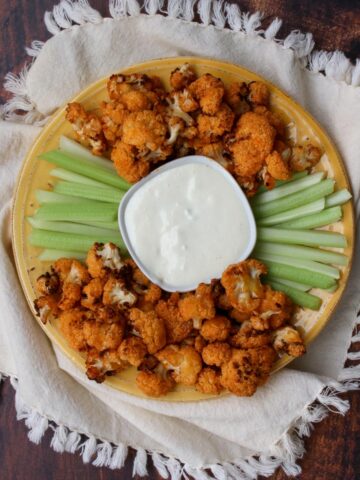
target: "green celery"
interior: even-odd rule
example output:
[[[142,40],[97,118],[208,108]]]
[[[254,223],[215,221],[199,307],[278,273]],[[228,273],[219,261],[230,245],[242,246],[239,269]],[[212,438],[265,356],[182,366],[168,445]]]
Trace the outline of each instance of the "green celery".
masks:
[[[50,175],[59,179],[80,184],[91,185],[101,187],[107,187],[109,186],[105,184],[92,179],[61,168],[56,168],[50,171]]]
[[[111,171],[115,173],[115,167],[111,161],[103,157],[93,155],[87,148],[83,146],[79,143],[65,136],[61,136],[59,143],[59,149],[69,156],[75,159],[81,159],[99,166],[106,168]]]
[[[295,281],[314,287],[325,289],[333,286],[335,282],[333,278],[323,274],[314,272],[303,268],[286,265],[271,261],[266,261],[265,263],[267,267],[270,276],[288,280]]]
[[[329,195],[325,198],[325,208],[341,205],[345,203],[352,198],[351,194],[348,190],[344,188]]]
[[[305,246],[263,242],[257,242],[254,252],[265,254],[289,256],[295,259],[303,259],[312,260],[324,263],[346,266],[348,262],[348,258],[343,254],[327,250]]]
[[[310,214],[316,214],[314,216],[319,214],[315,212],[320,212],[324,209],[325,203],[324,197],[313,202],[278,214],[263,218],[260,218],[257,222],[257,226],[270,226],[280,224],[284,222],[288,223],[288,221],[300,218],[306,216]]]
[[[308,173],[305,169],[305,171],[293,173],[292,177],[290,179],[286,180],[277,180],[275,181],[275,185],[274,189],[285,184],[287,184],[304,177],[308,175]],[[257,191],[256,195],[252,198],[254,199],[259,195],[264,192],[269,192],[269,190],[263,185],[261,185]]]
[[[261,218],[273,215],[302,206],[324,197],[333,191],[335,182],[333,179],[326,179],[317,184],[282,198],[274,200],[265,204],[256,205],[253,207],[253,211],[256,218]]]
[[[300,229],[311,229],[320,227],[328,225],[334,223],[338,221],[342,218],[342,210],[340,206],[336,206],[334,207],[328,208],[318,213],[313,214],[304,216],[299,218],[276,225],[277,228]]]
[[[257,239],[264,242],[271,242],[285,244],[298,244],[312,246],[319,246],[343,248],[347,247],[347,242],[345,236],[339,233],[330,232],[326,231],[300,230],[281,229],[261,227],[257,231]]]
[[[116,221],[105,222],[101,221],[85,221],[85,222],[81,220],[82,221],[78,221],[78,223],[91,226],[108,229],[111,230],[119,231],[119,227],[117,219]]]
[[[289,181],[281,185],[274,188],[263,193],[258,194],[251,199],[251,205],[253,206],[263,204],[292,194],[319,183],[324,177],[324,172],[319,172],[314,174],[307,176],[302,177],[295,180]]]
[[[118,208],[116,204],[103,203],[99,202],[88,201],[86,202],[71,204],[71,208],[69,208],[69,204],[44,204],[38,209],[35,216],[37,219],[53,221],[102,221],[114,221],[117,217],[117,210]]]
[[[54,191],[61,194],[68,195],[94,200],[97,200],[108,203],[114,203],[119,204],[125,192],[114,188],[106,186],[102,187],[80,184],[68,182],[59,182],[54,186]]]
[[[41,261],[54,261],[60,258],[74,258],[82,261],[86,259],[86,253],[82,252],[72,251],[59,250],[51,249],[46,249],[41,252],[41,253],[37,258]]]
[[[282,291],[292,299],[294,303],[304,308],[308,308],[314,310],[319,310],[323,301],[320,298],[316,296],[299,290],[288,285],[286,285],[280,282],[269,280],[268,282],[273,289],[278,291]]]
[[[77,197],[69,196],[56,193],[52,191],[37,189],[35,192],[35,197],[40,204],[53,203],[61,204],[83,203],[87,201]]]
[[[42,220],[35,217],[27,217],[28,222],[35,228],[43,230],[63,232],[64,233],[75,233],[77,234],[94,236],[96,235],[103,236],[109,234],[120,234],[118,229],[116,230],[110,230],[105,228],[101,228],[82,224],[69,222],[51,221]]]
[[[297,289],[304,292],[309,290],[312,288],[311,286],[302,284],[298,282],[282,279],[278,279],[278,278],[267,275],[266,278],[269,281],[277,282],[281,282],[283,284]]]

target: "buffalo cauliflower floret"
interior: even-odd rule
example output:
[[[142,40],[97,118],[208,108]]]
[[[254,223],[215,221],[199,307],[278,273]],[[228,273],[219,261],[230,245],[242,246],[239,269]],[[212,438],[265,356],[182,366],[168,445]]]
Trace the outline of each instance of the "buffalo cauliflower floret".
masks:
[[[102,304],[96,308],[94,312],[94,317],[98,322],[103,323],[111,324],[112,323],[120,323],[124,324],[125,320],[120,311],[113,307],[108,305],[102,305]]]
[[[131,307],[135,304],[137,300],[137,296],[127,288],[123,279],[111,276],[104,285],[103,296],[103,303],[106,305],[114,305],[121,309]]]
[[[211,286],[203,284],[200,284],[194,293],[188,294],[178,302],[181,317],[182,316],[185,321],[189,320],[193,320],[195,329],[200,329],[201,327],[202,320],[213,318],[215,315],[215,306],[212,294]]]
[[[66,311],[61,312],[59,316],[59,327],[61,331],[71,347],[77,350],[84,350],[87,348],[87,344],[84,332],[84,325],[86,321],[88,321],[89,316],[87,312],[78,308],[74,308]]]
[[[264,295],[264,287],[261,283],[260,279],[260,275],[268,273],[265,265],[254,259],[250,259],[236,264],[230,265],[224,272],[221,279],[221,283],[225,289],[227,297],[233,307],[241,312],[246,313],[253,311],[259,306],[260,300]]]
[[[215,316],[214,318],[206,320],[202,325],[200,332],[201,336],[206,340],[210,342],[219,341],[225,341],[229,334],[231,328],[231,324],[230,320],[226,317],[222,316]]]
[[[250,321],[244,321],[241,325],[237,333],[230,338],[230,342],[232,346],[244,349],[255,348],[261,347],[267,345],[271,344],[271,333],[257,330],[254,329]]]
[[[228,105],[224,103],[225,104],[220,105],[219,107],[213,115],[204,114],[202,113],[197,116],[197,125],[200,138],[207,142],[213,142],[218,140],[218,138],[222,136],[226,133],[231,131],[234,121],[235,115]]]
[[[194,340],[194,347],[197,352],[201,353],[207,344],[206,340],[200,335],[197,335]]]
[[[166,342],[166,331],[164,321],[156,315],[155,311],[144,312],[136,308],[132,308],[130,311],[129,317],[135,331],[141,336],[145,343],[150,354],[153,354],[165,346]]]
[[[115,168],[118,174],[130,183],[135,183],[145,176],[150,172],[150,163],[139,156],[136,148],[121,141],[117,141],[111,152],[111,159],[114,163]]]
[[[230,360],[221,366],[221,376],[220,380],[222,385],[231,392],[239,396],[250,396],[254,394],[258,386],[264,384],[268,378],[272,367],[277,357],[276,353],[272,347],[267,346],[259,348],[246,350],[237,349],[233,349]]]
[[[107,276],[110,272],[119,272],[124,268],[124,263],[121,258],[119,250],[117,246],[111,243],[101,244],[103,243],[95,243],[88,252],[86,260],[87,267],[90,274],[93,278],[99,277],[103,277]]]
[[[273,342],[273,346],[276,351],[280,354],[287,354],[294,357],[298,357],[304,354],[306,350],[303,340],[301,337],[299,332],[294,327],[286,326],[280,329],[279,329],[274,332]]]
[[[174,388],[175,384],[174,380],[164,368],[158,367],[154,371],[144,370],[140,371],[137,375],[136,380],[137,387],[148,396],[157,397],[165,395]]]
[[[156,77],[151,77],[144,74],[136,73],[127,75],[123,74],[115,74],[110,77],[107,83],[107,88],[110,99],[120,101],[122,101],[124,95],[135,90],[136,91],[140,91],[148,93],[155,91],[157,91],[162,88],[159,79]]]
[[[90,147],[95,155],[102,155],[107,148],[106,141],[102,129],[102,125],[100,120],[95,114],[86,112],[81,104],[75,102],[73,103],[69,103],[66,110],[66,118],[72,125],[77,139],[86,146]]]
[[[203,75],[187,86],[190,92],[199,102],[201,108],[204,113],[211,115],[215,115],[219,108],[222,102],[223,97],[225,92],[225,88],[223,82],[219,79],[208,73]]]
[[[186,126],[192,126],[194,122],[193,118],[189,114],[185,112],[182,108],[186,99],[181,92],[176,92],[167,97],[167,101],[168,105],[167,110],[167,116],[173,117],[177,117],[181,119],[185,122]]]
[[[262,82],[256,81],[252,82],[251,81],[248,85],[249,90],[248,99],[251,103],[259,105],[268,105],[269,101],[270,93],[267,86]]]
[[[246,99],[249,90],[247,84],[244,82],[232,82],[226,90],[225,95],[225,101],[232,109],[236,114],[240,115],[250,110],[250,106]]]
[[[201,353],[202,354],[202,358],[205,364],[220,367],[223,363],[228,361],[231,356],[231,348],[229,344],[220,342],[214,342],[204,347]]]
[[[147,348],[144,342],[141,338],[134,336],[126,338],[122,341],[118,350],[119,355],[121,360],[128,362],[131,365],[138,367],[142,363],[144,359],[147,354]]]
[[[196,385],[196,389],[201,392],[207,394],[219,395],[223,388],[220,381],[220,374],[213,369],[209,368],[203,368],[200,373]]]
[[[89,282],[82,290],[81,301],[81,305],[85,308],[92,310],[96,309],[101,300],[103,293],[103,289],[107,278],[96,277]]]
[[[233,308],[228,312],[228,316],[232,319],[239,323],[243,323],[245,321],[250,319],[250,314],[248,313],[241,312],[237,310],[234,308]]]
[[[283,158],[280,153],[275,150],[265,158],[265,162],[267,166],[267,170],[272,177],[277,180],[288,180],[291,176],[291,171],[287,162]]]
[[[103,352],[99,352],[95,349],[91,349],[87,352],[86,363],[86,372],[87,376],[90,380],[94,380],[99,383],[103,382],[105,378],[105,375],[112,375],[119,372],[128,366],[128,363],[121,360],[116,350],[107,350]]]
[[[156,358],[159,360],[166,370],[171,371],[171,374],[176,383],[180,383],[186,385],[193,385],[196,383],[198,375],[202,368],[202,361],[200,355],[193,347],[189,346],[168,345],[156,354]]]
[[[192,68],[188,63],[184,63],[182,66],[177,68],[171,72],[170,77],[170,83],[171,87],[175,90],[181,90],[188,86],[191,83],[196,80],[196,75]]]
[[[142,110],[144,111],[130,113],[126,118],[123,125],[123,130],[122,141],[128,145],[132,145],[142,150],[147,150],[154,151],[160,147],[164,143],[167,132],[167,127],[161,115],[151,110]]]
[[[86,343],[100,352],[109,349],[117,349],[119,346],[123,338],[125,330],[125,322],[123,321],[112,323],[103,323],[93,320],[88,320],[83,323],[83,333]]]
[[[293,303],[289,297],[282,292],[272,290],[270,286],[265,286],[265,294],[260,303],[259,307],[258,307],[256,316],[261,320],[264,327],[272,329],[275,329],[280,327],[291,318],[294,307]],[[259,326],[261,322],[257,322]]]
[[[78,260],[60,258],[54,264],[54,269],[60,279],[62,289],[61,296],[58,306],[63,310],[72,309],[81,299],[82,286],[90,281],[90,276],[86,268]]]
[[[38,277],[36,281],[36,287],[38,291],[41,295],[50,295],[54,294],[58,291],[60,284],[59,278],[57,274],[54,272],[46,272],[46,273]]]
[[[256,105],[253,109],[253,112],[263,115],[268,121],[270,125],[274,127],[278,135],[283,136],[287,135],[286,134],[286,126],[282,118],[279,113],[270,110],[265,106],[260,105]]]
[[[187,337],[191,332],[193,328],[193,322],[190,320],[185,321],[182,316],[178,307],[179,295],[178,293],[173,293],[167,301],[161,300],[156,304],[155,310],[158,316],[163,319],[165,324],[167,340],[168,343],[179,343]]]
[[[303,171],[311,168],[318,163],[321,157],[321,150],[317,147],[309,143],[303,146],[296,146],[292,148],[292,154],[290,160],[290,165],[293,171]]]
[[[103,127],[103,131],[106,139],[110,145],[114,145],[117,140],[121,138],[123,127],[124,120],[125,120],[129,113],[129,111],[125,108],[123,104],[119,103],[112,102],[108,103],[104,102],[101,105],[101,120]]]
[[[185,89],[178,93],[178,99],[179,105],[182,111],[186,113],[192,112],[196,111],[199,107],[199,104],[192,95],[189,91],[189,90],[185,88]]]
[[[59,300],[58,296],[54,295],[45,295],[38,298],[34,301],[34,307],[38,316],[43,324],[46,324],[48,320],[52,318],[57,316],[59,312],[58,302]]]
[[[196,148],[196,153],[202,155],[206,156],[214,160],[227,170],[231,172],[233,169],[233,164],[231,160],[228,155],[227,155],[222,142],[217,142],[204,144]]]

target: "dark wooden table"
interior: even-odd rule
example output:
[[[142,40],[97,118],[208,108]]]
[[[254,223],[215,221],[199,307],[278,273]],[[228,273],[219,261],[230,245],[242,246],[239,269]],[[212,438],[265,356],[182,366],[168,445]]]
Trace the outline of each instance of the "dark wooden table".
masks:
[[[14,394],[9,381],[5,381],[0,388],[0,479],[5,480],[80,480],[126,480],[131,478],[132,460],[130,456],[123,471],[114,471],[83,464],[79,456],[69,454],[57,455],[49,446],[51,437],[48,433],[40,445],[36,446],[28,441],[26,434],[27,430],[22,421],[15,421]],[[259,10],[265,13],[265,19],[268,23],[276,16],[285,20],[279,35],[283,36],[295,29],[313,32],[317,48],[332,50],[338,49],[343,51],[353,60],[360,57],[360,0],[237,0],[236,2],[244,12]],[[351,401],[351,412],[344,417],[333,414],[316,426],[311,438],[306,440],[307,455],[300,463],[304,472],[299,477],[303,480],[351,480],[360,479],[360,399],[359,393],[350,393],[343,396]],[[54,0],[0,0],[0,84],[8,71],[19,72],[27,57],[24,47],[29,45],[33,39],[45,40],[49,37],[42,20],[44,11],[53,7]],[[100,10],[103,15],[107,15],[107,0],[90,0],[91,5]],[[277,471],[272,480],[283,480],[288,477],[281,471]],[[150,465],[148,479],[161,479]],[[9,94],[0,87],[0,102],[5,101]]]

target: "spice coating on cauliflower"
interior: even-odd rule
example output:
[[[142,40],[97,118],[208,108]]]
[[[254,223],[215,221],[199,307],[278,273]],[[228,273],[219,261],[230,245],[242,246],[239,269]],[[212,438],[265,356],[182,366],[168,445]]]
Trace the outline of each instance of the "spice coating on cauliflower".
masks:
[[[218,342],[214,342],[204,347],[202,351],[202,358],[205,364],[219,367],[225,362],[229,360],[231,356],[231,348],[228,343]]]
[[[273,345],[274,349],[280,354],[284,354],[285,353],[291,356],[296,357],[303,355],[306,351],[304,343],[299,333],[295,328],[288,326],[282,328],[277,330],[274,334]]]
[[[150,354],[153,354],[165,346],[166,342],[166,331],[164,321],[156,315],[155,311],[143,312],[139,309],[133,307],[130,311],[129,318],[135,330],[140,334],[144,341]]]
[[[104,286],[103,297],[103,303],[106,305],[115,305],[120,309],[132,307],[137,301],[137,296],[128,289],[127,290],[125,282],[122,278],[119,279],[114,276],[110,276]]]
[[[163,300],[159,301],[155,308],[157,315],[162,318],[165,324],[167,339],[167,343],[179,343],[187,337],[191,332],[193,328],[193,322],[190,320],[185,321],[180,312],[178,305],[179,295],[175,293],[171,295],[167,301]]]
[[[194,320],[194,328],[199,329],[201,328],[201,321],[207,319],[213,318],[215,315],[215,306],[210,285],[200,284],[194,293],[188,294],[178,302],[181,317],[182,316],[185,321],[190,320]]]
[[[181,90],[187,87],[191,83],[196,80],[196,75],[192,68],[188,63],[184,63],[182,66],[177,68],[171,72],[170,77],[170,83],[171,87],[175,90]]]
[[[204,74],[197,79],[188,86],[190,92],[199,102],[201,108],[204,113],[211,115],[215,115],[218,110],[220,106],[225,92],[225,88],[223,82],[219,79],[210,74]]]
[[[200,373],[196,385],[196,389],[203,393],[216,395],[220,394],[223,389],[220,380],[220,374],[216,371],[210,368],[204,368]]]
[[[104,277],[113,271],[120,272],[123,267],[124,267],[124,263],[121,258],[119,250],[117,246],[111,243],[101,244],[103,243],[95,243],[88,252],[86,260],[87,267],[90,274],[92,278],[100,277]]]
[[[139,389],[144,392],[147,396],[157,397],[165,395],[175,387],[175,383],[171,376],[165,371],[160,373],[157,371],[151,371],[143,370],[138,373],[136,379],[136,383]]]
[[[219,341],[225,341],[230,333],[231,326],[231,322],[227,317],[221,316],[215,316],[214,318],[206,320],[202,325],[200,332],[201,336],[206,340],[210,342]]]
[[[132,336],[127,338],[122,341],[118,350],[119,355],[120,359],[136,367],[138,367],[142,362],[147,354],[147,349],[146,345],[142,339],[138,337]]]
[[[145,160],[137,158],[137,152],[136,148],[121,141],[117,141],[111,153],[111,159],[114,163],[115,168],[119,175],[129,182],[134,183],[138,181],[150,172],[150,164]]]
[[[168,345],[164,349],[159,351],[155,357],[159,360],[166,370],[171,371],[171,375],[176,383],[180,383],[186,385],[193,385],[196,383],[198,375],[202,368],[202,361],[200,355],[193,347],[189,346]]]

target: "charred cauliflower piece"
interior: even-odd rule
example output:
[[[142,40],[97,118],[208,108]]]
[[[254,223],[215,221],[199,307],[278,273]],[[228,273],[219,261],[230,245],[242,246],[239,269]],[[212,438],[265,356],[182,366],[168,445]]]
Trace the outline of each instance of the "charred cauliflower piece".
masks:
[[[178,302],[181,317],[186,321],[191,320],[193,321],[194,328],[199,329],[201,328],[201,324],[203,320],[213,318],[215,315],[215,306],[212,294],[211,286],[203,284],[200,284],[194,293],[188,294]]]
[[[140,337],[132,336],[127,338],[122,341],[118,350],[119,356],[122,361],[127,362],[131,365],[137,367],[142,363],[144,359],[147,354],[147,348],[144,342]]]
[[[265,286],[265,294],[260,303],[259,307],[258,307],[256,316],[259,320],[256,322],[258,326],[257,329],[260,329],[260,320],[263,327],[262,329],[275,329],[281,327],[290,319],[294,309],[293,301],[282,292],[272,290],[270,286]],[[252,321],[252,322],[254,326],[254,321]]]
[[[227,317],[221,316],[215,316],[214,318],[204,321],[200,330],[201,336],[206,340],[210,342],[219,341],[225,341],[229,334],[231,326],[231,322]]]
[[[179,293],[173,293],[167,301],[161,300],[156,304],[155,310],[158,316],[163,319],[165,324],[167,340],[168,343],[179,343],[189,336],[193,328],[193,324],[192,320],[185,321],[181,314],[178,306],[179,298]]]
[[[102,323],[95,320],[88,320],[83,323],[83,333],[86,343],[100,352],[110,349],[117,349],[122,341],[125,331],[125,323],[122,318],[121,321],[112,323]]]
[[[219,367],[225,362],[229,360],[231,356],[231,348],[229,344],[220,342],[214,342],[204,347],[202,351],[202,358],[205,364]]]
[[[150,163],[144,159],[143,159],[138,156],[138,152],[136,148],[121,141],[117,141],[111,152],[111,159],[114,163],[115,168],[118,174],[130,183],[135,183],[145,176],[150,172]]]
[[[88,321],[89,316],[87,312],[78,308],[74,308],[66,311],[61,312],[59,316],[59,327],[61,331],[71,347],[77,350],[81,351],[87,349],[87,344],[84,332],[84,325],[86,321]]]
[[[187,87],[191,83],[196,80],[196,76],[194,71],[188,63],[184,63],[181,67],[176,68],[175,70],[171,72],[170,77],[170,83],[171,87],[175,90],[181,90]]]
[[[123,104],[119,103],[112,102],[108,103],[104,102],[101,105],[101,120],[103,128],[104,135],[109,145],[113,146],[117,140],[119,140],[121,137],[123,129],[123,124],[125,120],[129,113]]]
[[[274,348],[278,354],[287,354],[294,357],[298,357],[306,353],[306,349],[303,340],[298,332],[294,327],[286,326],[280,329],[279,329],[274,332],[273,343]]]
[[[233,168],[233,164],[226,152],[222,142],[218,142],[210,143],[201,145],[196,148],[196,153],[202,155],[206,156],[214,160],[226,169],[232,173]]]
[[[117,246],[111,243],[101,244],[103,243],[95,243],[88,252],[86,260],[87,267],[90,274],[93,278],[99,277],[103,278],[112,272],[119,272],[124,268],[124,263],[121,258],[119,250]]]
[[[38,277],[36,281],[36,287],[38,291],[41,295],[50,295],[54,294],[58,291],[60,284],[59,278],[57,274],[54,272],[46,272],[46,273]]]
[[[272,337],[270,332],[265,332],[253,329],[252,322],[246,321],[241,324],[240,328],[237,333],[230,338],[230,342],[232,346],[244,349],[255,348],[261,347],[270,344]]]
[[[219,107],[213,115],[204,114],[202,113],[197,116],[197,124],[199,135],[202,140],[207,143],[216,141],[222,136],[226,133],[231,131],[234,121],[235,115],[228,105],[224,103],[225,104],[220,105]]]
[[[174,388],[175,384],[173,379],[164,368],[160,366],[153,371],[145,370],[140,371],[137,375],[136,379],[136,383],[139,389],[145,393],[145,394],[153,397],[157,397],[165,395]]]
[[[111,275],[107,281],[104,286],[103,295],[103,301],[104,305],[113,305],[120,309],[129,308],[133,306],[137,302],[137,297],[134,293],[127,289],[126,285],[124,280]]]
[[[176,383],[180,383],[186,385],[193,385],[196,383],[198,375],[202,368],[202,363],[200,355],[193,347],[189,346],[168,345],[156,354],[156,358],[159,360],[166,370],[171,371],[171,374]]]
[[[268,378],[272,367],[277,357],[276,353],[272,347],[265,346],[260,348],[245,350],[237,349],[233,349],[230,360],[222,365],[221,370],[221,376],[220,380],[222,385],[231,392],[239,396],[252,396],[255,392],[258,386],[264,384]]]
[[[252,82],[251,81],[248,85],[249,90],[248,99],[251,103],[259,105],[268,105],[269,101],[270,93],[267,86],[262,82],[256,81]]]
[[[83,289],[82,292],[81,305],[85,308],[92,310],[96,309],[101,300],[103,293],[104,286],[106,282],[106,278],[96,277],[89,282]]]
[[[100,120],[95,114],[86,112],[81,104],[75,102],[73,103],[69,103],[66,110],[66,118],[72,125],[77,139],[83,144],[90,147],[95,155],[102,155],[105,150],[106,152],[107,146],[106,141],[102,129],[102,125]]]
[[[280,153],[275,150],[265,158],[265,162],[267,167],[268,172],[274,179],[279,180],[288,180],[291,176],[291,171],[289,167],[288,162],[284,160]]]
[[[143,312],[139,309],[133,307],[130,311],[129,317],[135,331],[141,336],[147,347],[149,353],[153,354],[165,346],[166,342],[166,331],[164,323],[162,319],[158,317],[154,311],[147,312]]]
[[[248,313],[256,309],[260,303],[260,299],[264,297],[264,287],[261,283],[260,279],[260,275],[268,273],[267,272],[265,265],[254,259],[250,259],[228,267],[222,275],[221,282],[226,292],[226,294],[232,306],[241,312]]]
[[[204,368],[200,373],[196,385],[196,389],[201,392],[207,394],[212,394],[216,395],[220,394],[223,389],[220,380],[220,374],[213,369],[209,368]]]
[[[240,115],[250,110],[250,106],[246,99],[249,91],[247,84],[244,82],[232,82],[226,90],[225,95],[225,101],[232,109],[236,114]]]
[[[188,88],[190,92],[199,102],[201,108],[204,113],[210,115],[215,115],[219,108],[222,102],[223,97],[225,92],[225,88],[223,82],[219,79],[210,74],[204,74],[189,85]]]
[[[34,307],[38,316],[43,324],[46,324],[48,320],[52,318],[57,316],[59,312],[58,302],[59,300],[58,296],[54,295],[45,295],[38,298],[34,301]]]
[[[119,357],[117,350],[107,350],[103,352],[99,352],[95,349],[90,349],[87,354],[86,361],[86,372],[87,376],[90,380],[94,380],[99,383],[103,382],[106,375],[112,375],[119,372],[124,369],[128,366],[127,362],[123,362]]]
[[[155,151],[164,143],[167,132],[167,128],[162,116],[151,110],[142,110],[144,111],[130,113],[126,118],[123,125],[123,130],[122,141],[128,145],[132,145],[141,150]]]
[[[61,297],[58,305],[60,309],[65,310],[73,308],[81,299],[82,286],[90,281],[90,276],[86,268],[77,260],[61,258],[54,263],[54,269],[60,279],[61,287]]]
[[[303,146],[295,146],[292,150],[292,154],[290,160],[290,165],[293,171],[303,171],[311,168],[318,163],[321,157],[321,150],[317,147],[309,143]]]

